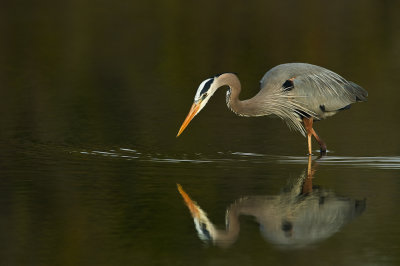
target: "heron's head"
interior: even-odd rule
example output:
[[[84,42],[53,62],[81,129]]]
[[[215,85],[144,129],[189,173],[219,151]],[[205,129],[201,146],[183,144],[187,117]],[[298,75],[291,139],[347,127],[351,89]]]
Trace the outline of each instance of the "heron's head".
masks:
[[[205,242],[217,240],[214,238],[217,237],[217,231],[214,225],[208,218],[206,214],[189,196],[183,189],[181,185],[177,183],[178,190],[184,200],[186,205],[189,209],[191,214],[194,221],[195,227],[198,233],[199,238]]]
[[[190,122],[204,107],[215,92],[218,87],[216,85],[216,81],[217,77],[213,77],[205,80],[201,83],[197,90],[196,94],[194,98],[194,102],[189,112],[189,113],[183,123],[177,135],[177,137],[181,134]]]

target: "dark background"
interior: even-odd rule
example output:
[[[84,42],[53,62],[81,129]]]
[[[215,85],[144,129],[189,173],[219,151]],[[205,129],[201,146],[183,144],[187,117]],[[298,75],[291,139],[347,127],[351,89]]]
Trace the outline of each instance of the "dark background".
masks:
[[[0,223],[0,263],[6,265],[180,265],[277,264],[320,265],[321,259],[335,265],[396,264],[399,260],[399,188],[400,117],[398,112],[400,72],[400,2],[396,1],[161,1],[95,1],[68,0],[64,1],[6,1],[0,5],[0,179],[0,209],[2,216]],[[367,211],[354,224],[327,241],[306,251],[281,252],[260,238],[257,225],[250,217],[243,220],[247,229],[233,248],[228,251],[204,246],[196,235],[188,212],[176,190],[176,183],[180,183],[210,214],[212,220],[222,228],[225,207],[243,195],[277,195],[290,178],[298,177],[305,167],[306,139],[298,133],[290,132],[282,121],[268,117],[250,118],[237,117],[225,107],[225,92],[219,91],[179,138],[175,136],[191,105],[198,85],[205,79],[222,72],[237,72],[243,87],[241,99],[252,97],[259,89],[259,81],[266,71],[280,63],[305,62],[323,66],[364,87],[369,93],[369,100],[316,125],[316,130],[327,143],[332,161],[319,167],[319,184],[351,198],[367,198]],[[298,156],[286,163],[268,156]],[[310,251],[316,257],[310,262]]]
[[[304,3],[296,1],[145,1],[106,1],[43,1],[35,2],[13,1],[2,4],[0,26],[0,87],[2,134],[3,139],[14,137],[24,131],[25,136],[39,142],[114,144],[128,143],[147,147],[156,145],[167,150],[195,145],[199,148],[209,143],[239,147],[250,137],[249,132],[262,131],[264,136],[254,138],[254,143],[270,142],[285,145],[285,139],[295,139],[296,154],[304,149],[301,137],[290,133],[281,121],[262,118],[242,119],[226,111],[224,93],[219,92],[199,117],[195,119],[178,142],[174,137],[192,102],[196,90],[201,81],[217,73],[232,71],[238,73],[243,85],[242,99],[252,97],[258,90],[258,82],[267,70],[278,64],[290,62],[306,62],[326,67],[363,86],[370,94],[369,103],[356,105],[353,109],[316,126],[328,143],[343,153],[361,149],[363,154],[394,154],[399,152],[397,128],[399,122],[397,109],[400,55],[400,20],[395,14],[400,9],[396,1],[311,1]],[[262,150],[277,153],[266,143]]]

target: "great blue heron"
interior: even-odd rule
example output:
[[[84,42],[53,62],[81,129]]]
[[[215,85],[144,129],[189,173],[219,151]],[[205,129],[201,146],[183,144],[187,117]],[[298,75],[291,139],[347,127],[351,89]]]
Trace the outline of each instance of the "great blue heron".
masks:
[[[312,154],[311,143],[312,134],[319,144],[321,153],[326,152],[326,145],[313,129],[313,121],[321,120],[333,115],[342,110],[349,109],[352,103],[367,100],[368,93],[365,89],[333,72],[322,67],[304,63],[289,63],[276,66],[267,72],[260,81],[260,91],[252,98],[243,101],[239,100],[241,85],[237,76],[233,73],[224,73],[205,80],[201,83],[196,93],[193,104],[176,137],[182,133],[192,119],[201,111],[218,88],[229,85],[226,98],[228,107],[239,116],[263,116],[273,114],[284,120],[290,128],[299,131],[304,137],[307,133],[309,155]]]
[[[198,235],[203,241],[223,247],[228,247],[236,241],[240,230],[240,215],[253,216],[260,226],[261,234],[267,241],[284,248],[299,248],[316,243],[328,238],[341,229],[345,225],[364,212],[366,205],[366,200],[357,200],[336,195],[333,191],[323,189],[317,186],[313,186],[312,181],[315,168],[311,166],[311,157],[309,157],[308,168],[295,181],[291,187],[278,195],[266,195],[241,197],[228,207],[226,211],[226,229],[219,229],[213,224],[199,205],[194,202],[178,183],[178,189],[191,213]]]

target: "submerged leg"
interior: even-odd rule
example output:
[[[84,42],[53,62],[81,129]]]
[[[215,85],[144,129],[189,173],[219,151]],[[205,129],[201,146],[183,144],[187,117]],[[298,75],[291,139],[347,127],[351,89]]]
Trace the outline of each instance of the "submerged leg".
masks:
[[[312,161],[312,157],[310,154],[308,157],[307,174],[304,179],[304,181],[302,185],[302,190],[301,194],[307,194],[312,193],[314,188],[312,182],[313,177],[316,171],[317,165],[318,167],[317,160],[322,157],[320,155],[316,160]]]
[[[307,176],[306,177],[303,184],[302,189],[302,194],[306,194],[311,193],[313,189],[312,184],[312,179],[315,171],[312,166],[312,158],[310,154],[308,157],[308,158]]]

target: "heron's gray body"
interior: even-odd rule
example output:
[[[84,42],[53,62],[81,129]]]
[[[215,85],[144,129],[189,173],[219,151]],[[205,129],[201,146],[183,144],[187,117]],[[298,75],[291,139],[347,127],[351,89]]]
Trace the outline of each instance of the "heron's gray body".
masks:
[[[338,74],[319,66],[303,63],[290,63],[276,66],[266,73],[260,82],[261,88],[260,94],[268,93],[275,89],[282,90],[282,85],[286,80],[293,79],[293,88],[285,93],[289,96],[291,96],[299,102],[301,106],[311,111],[315,115],[308,114],[319,120],[324,119],[335,114],[340,110],[347,109],[349,105],[358,101],[366,101],[368,93],[362,87],[350,81],[346,80]]]
[[[243,101],[242,108],[229,107],[236,113],[245,116],[258,116],[274,114],[286,121],[289,127],[299,131],[304,135],[305,131],[302,122],[302,117],[311,117],[317,120],[321,120],[333,115],[342,110],[349,108],[351,104],[360,101],[365,101],[368,95],[367,91],[358,85],[325,68],[310,64],[304,63],[289,63],[279,65],[268,71],[263,77],[260,82],[260,91],[253,98]],[[247,110],[241,113],[241,109]],[[230,102],[228,98],[228,107]]]

